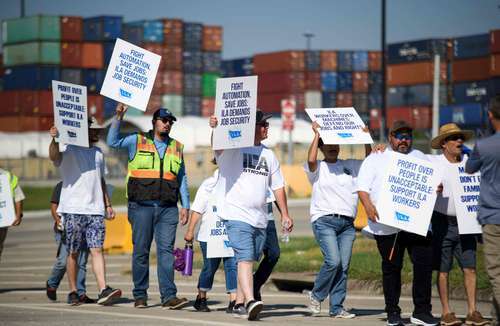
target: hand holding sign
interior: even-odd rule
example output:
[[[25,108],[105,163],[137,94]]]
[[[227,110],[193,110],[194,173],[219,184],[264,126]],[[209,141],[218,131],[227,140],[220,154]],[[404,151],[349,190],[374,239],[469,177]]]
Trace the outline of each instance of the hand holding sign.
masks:
[[[122,103],[118,102],[116,109],[116,114],[118,119],[121,120],[122,120],[124,116],[128,109],[128,106]]]

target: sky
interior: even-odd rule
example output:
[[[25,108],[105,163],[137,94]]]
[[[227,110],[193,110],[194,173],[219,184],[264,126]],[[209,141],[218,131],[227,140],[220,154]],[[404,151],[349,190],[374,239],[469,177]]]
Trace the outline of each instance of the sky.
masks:
[[[188,22],[197,22],[209,25],[221,25],[224,29],[223,59],[246,57],[258,53],[291,49],[305,49],[306,45],[305,33],[313,33],[312,49],[357,50],[380,50],[381,16],[381,0],[253,0],[249,1],[233,0],[126,0],[25,0],[27,16],[36,14],[57,15],[73,15],[87,17],[102,15],[122,15],[125,22],[148,19],[165,18],[180,18]],[[500,0],[387,0],[387,43],[437,37],[453,37],[485,33],[492,29],[500,29]],[[0,19],[20,17],[20,0],[0,0]]]

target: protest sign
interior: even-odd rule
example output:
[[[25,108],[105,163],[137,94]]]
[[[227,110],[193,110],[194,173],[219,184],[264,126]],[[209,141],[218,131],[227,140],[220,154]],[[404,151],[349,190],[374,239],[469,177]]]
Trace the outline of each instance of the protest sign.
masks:
[[[207,258],[230,257],[234,257],[234,250],[230,247],[225,224],[225,221],[221,219],[214,214],[210,214],[212,215],[209,221],[209,230],[207,242]]]
[[[248,147],[254,145],[255,129],[255,120],[257,96],[257,76],[250,76],[246,77],[224,78],[217,79],[216,90],[215,115],[218,117],[218,125],[213,132],[213,149],[217,150]]]
[[[436,191],[438,185],[441,181],[441,171],[430,162],[415,157],[394,152],[391,152],[386,154],[391,156],[390,162],[387,166],[380,191],[380,196],[377,202],[376,208],[379,216],[378,222],[387,225],[395,227],[405,231],[421,235],[426,236],[430,222],[435,202],[437,196]]]
[[[354,108],[352,107],[345,108],[310,108],[306,109],[306,112],[312,121],[316,121],[321,127],[319,131],[321,138],[325,144],[369,144],[373,143],[373,140],[368,132],[363,131],[365,125]]]
[[[15,213],[13,197],[10,185],[10,181],[7,174],[2,174],[0,177],[0,227],[6,227],[11,226],[15,219]]]
[[[117,38],[100,94],[135,108],[145,111],[147,107],[161,58],[160,56],[127,42]]]
[[[84,86],[52,80],[52,84],[54,119],[54,123],[59,132],[58,139],[59,144],[63,145],[74,145],[84,147],[89,147],[88,132],[87,92],[87,88]]]
[[[481,176],[479,172],[472,174],[467,174],[465,171],[465,163],[467,159],[465,156],[463,161],[454,168],[445,172],[448,178],[444,178],[449,181],[443,185],[445,187],[450,186],[453,194],[456,212],[459,234],[474,234],[483,233],[480,225],[477,221],[477,212],[479,208],[480,180]]]

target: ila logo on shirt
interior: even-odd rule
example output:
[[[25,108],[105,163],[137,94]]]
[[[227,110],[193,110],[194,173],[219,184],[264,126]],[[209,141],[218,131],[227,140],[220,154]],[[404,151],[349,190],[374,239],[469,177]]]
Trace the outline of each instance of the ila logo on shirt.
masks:
[[[247,153],[243,153],[243,166],[244,172],[248,172],[267,176],[269,172],[269,168],[267,162],[265,158],[258,155]]]

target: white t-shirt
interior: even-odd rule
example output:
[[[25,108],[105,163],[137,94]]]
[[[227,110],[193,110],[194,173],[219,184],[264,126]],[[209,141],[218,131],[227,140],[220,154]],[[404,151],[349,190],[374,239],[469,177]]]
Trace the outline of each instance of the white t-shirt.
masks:
[[[216,153],[216,157],[219,168],[219,180],[216,187],[218,216],[226,220],[235,220],[247,223],[257,228],[267,228],[267,214],[266,197],[267,189],[275,190],[284,187],[284,183],[278,160],[272,151],[263,145],[237,149],[231,149]]]
[[[268,221],[272,221],[274,220],[273,211],[273,204],[276,200],[276,199],[272,190],[268,188],[266,198],[266,208],[268,215],[267,214],[267,219]]]
[[[198,241],[207,242],[210,229],[211,221],[215,218],[217,218],[216,213],[215,198],[214,191],[218,178],[218,170],[215,170],[214,174],[208,178],[204,180],[198,189],[193,203],[191,207],[191,210],[202,214],[201,220],[196,238]]]
[[[369,193],[372,203],[376,206],[386,169],[390,161],[391,156],[390,154],[392,150],[388,148],[387,150],[382,153],[372,153],[363,161],[358,175],[356,191],[363,191]],[[388,235],[397,233],[399,229],[382,224],[373,222],[368,219],[368,224],[364,231],[377,235]],[[412,150],[408,155],[428,161],[425,154],[418,150]]]
[[[315,171],[311,172],[307,163],[304,164],[304,169],[312,186],[312,191],[310,208],[311,224],[322,216],[333,214],[345,215],[354,218],[357,212],[357,208],[358,196],[356,190],[356,181],[362,161],[350,159],[348,160],[338,160],[334,163],[329,163],[322,161],[317,161],[317,167]]]
[[[68,145],[66,149],[62,154],[62,160],[56,164],[59,168],[63,184],[57,213],[61,214],[65,213],[70,214],[99,215],[105,216],[105,208],[101,180],[104,176],[105,170],[104,156],[100,148],[93,146],[89,148],[81,147],[72,145]]]
[[[456,211],[451,183],[448,179],[451,175],[445,172],[447,171],[456,170],[460,163],[453,163],[449,162],[447,158],[443,154],[439,155],[426,155],[432,163],[440,167],[444,171],[442,180],[443,190],[441,193],[437,193],[436,204],[435,202],[434,210],[442,214],[450,216],[456,216]]]

